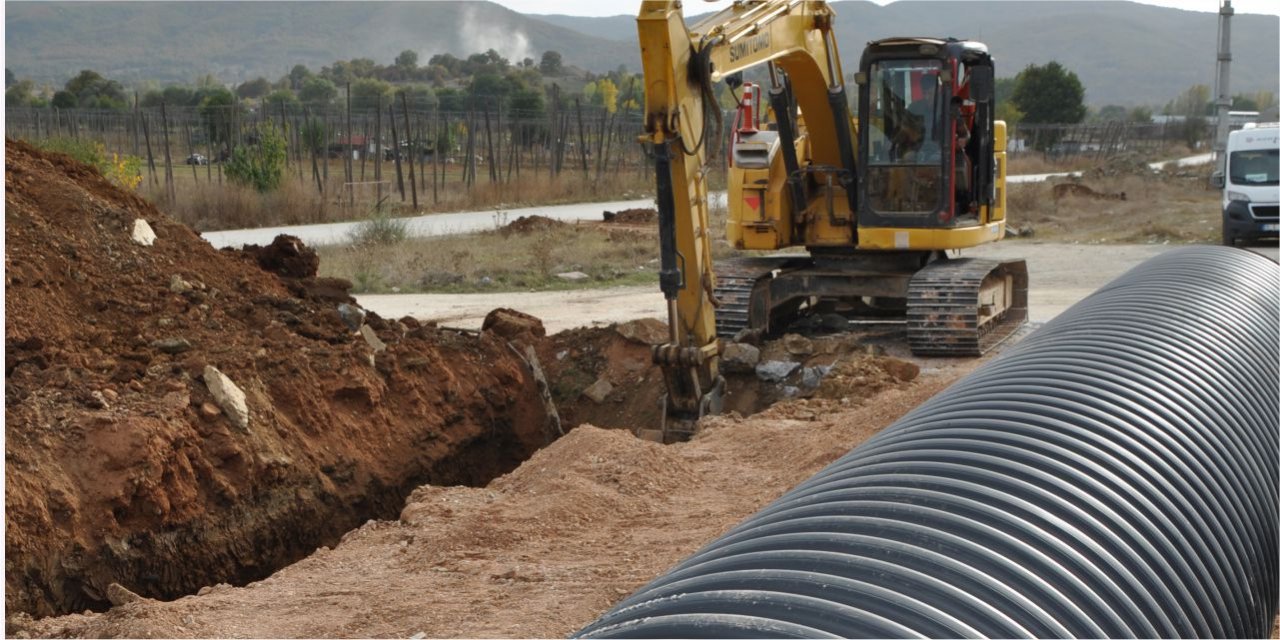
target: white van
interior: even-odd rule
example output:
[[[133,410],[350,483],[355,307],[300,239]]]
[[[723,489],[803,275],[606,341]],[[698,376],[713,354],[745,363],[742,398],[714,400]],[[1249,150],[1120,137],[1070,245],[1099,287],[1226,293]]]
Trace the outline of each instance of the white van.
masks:
[[[1223,244],[1231,246],[1280,236],[1280,123],[1264,123],[1228,133],[1226,174],[1214,173],[1213,185],[1223,189],[1222,201],[1223,213]]]

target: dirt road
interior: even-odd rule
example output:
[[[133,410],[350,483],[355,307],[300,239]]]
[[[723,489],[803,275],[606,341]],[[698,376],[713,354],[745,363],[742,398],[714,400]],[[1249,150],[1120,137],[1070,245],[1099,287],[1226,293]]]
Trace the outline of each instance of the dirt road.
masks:
[[[656,287],[630,287],[562,292],[463,294],[361,295],[357,298],[363,306],[389,318],[411,316],[421,320],[435,320],[444,325],[478,329],[486,313],[496,307],[512,307],[539,317],[551,333],[581,326],[599,326],[645,317],[665,317],[665,304]],[[962,252],[964,256],[1004,259],[1022,257],[1027,260],[1031,279],[1030,314],[1032,322],[1048,321],[1091,292],[1144,260],[1170,249],[1174,245],[1091,245],[1044,243],[1032,241],[1009,241]],[[1274,246],[1254,249],[1274,260],[1280,254]]]

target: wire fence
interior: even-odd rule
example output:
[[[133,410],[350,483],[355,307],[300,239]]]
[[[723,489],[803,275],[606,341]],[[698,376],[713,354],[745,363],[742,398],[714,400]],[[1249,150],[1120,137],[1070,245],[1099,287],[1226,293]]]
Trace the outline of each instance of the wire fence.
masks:
[[[1017,124],[1009,127],[1007,149],[1011,155],[1026,154],[1040,154],[1049,160],[1064,160],[1081,157],[1104,158],[1127,153],[1147,154],[1182,145],[1195,149],[1207,145],[1208,127],[1196,122],[1142,123],[1111,121],[1096,123],[1074,124]]]
[[[5,111],[7,135],[32,140],[67,138],[99,142],[108,150],[142,158],[149,189],[177,201],[176,173],[190,171],[190,181],[224,184],[223,165],[236,145],[253,145],[262,127],[276,127],[286,142],[286,174],[330,201],[348,206],[395,197],[417,209],[428,203],[439,205],[444,190],[471,189],[478,184],[502,185],[523,179],[554,179],[568,173],[587,186],[623,173],[649,178],[648,152],[634,140],[643,133],[643,117],[637,108],[619,108],[612,112],[551,91],[545,109],[520,110],[501,100],[474,100],[470,109],[449,111],[413,105],[402,95],[367,109],[315,108],[293,103],[191,107],[140,107],[125,111],[14,107]],[[1104,158],[1123,153],[1154,153],[1178,144],[1197,149],[1211,132],[1193,121],[1153,124],[1106,122],[1063,125],[1013,125],[1008,129],[1009,154],[1040,154],[1052,162],[1082,157]],[[734,112],[727,111],[713,147],[718,176]]]
[[[62,137],[102,143],[108,151],[131,154],[142,159],[150,186],[175,197],[174,173],[189,170],[195,182],[223,183],[222,166],[236,146],[255,144],[264,126],[276,128],[286,141],[286,173],[324,195],[343,197],[354,206],[358,192],[373,189],[375,198],[397,195],[418,209],[420,202],[440,199],[440,189],[513,182],[525,174],[552,179],[570,171],[589,183],[620,172],[649,171],[644,149],[633,141],[643,132],[643,121],[636,109],[619,108],[613,112],[553,93],[546,108],[534,111],[515,109],[499,101],[477,101],[474,107],[456,112],[413,106],[406,100],[381,100],[376,107],[364,109],[314,109],[291,103],[258,106],[140,107],[127,111],[38,108],[8,108],[5,115],[7,135],[35,141]]]

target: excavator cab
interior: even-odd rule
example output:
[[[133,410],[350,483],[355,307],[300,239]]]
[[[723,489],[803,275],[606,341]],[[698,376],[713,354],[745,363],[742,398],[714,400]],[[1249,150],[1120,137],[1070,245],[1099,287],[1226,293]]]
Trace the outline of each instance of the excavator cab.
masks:
[[[860,84],[860,163],[866,175],[860,182],[860,227],[939,228],[973,225],[995,201],[993,138],[994,122],[992,61],[984,45],[975,42],[924,38],[900,38],[870,43],[864,53],[857,79]],[[986,218],[996,217],[988,209]]]

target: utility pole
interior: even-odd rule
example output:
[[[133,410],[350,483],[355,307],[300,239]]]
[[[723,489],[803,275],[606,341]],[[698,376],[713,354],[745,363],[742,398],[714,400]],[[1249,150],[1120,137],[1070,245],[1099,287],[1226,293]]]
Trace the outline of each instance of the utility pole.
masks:
[[[1234,11],[1231,5],[1231,0],[1222,0],[1219,13],[1219,25],[1215,100],[1217,120],[1214,149],[1217,171],[1225,173],[1226,165],[1226,147],[1229,130],[1229,113],[1232,102],[1229,86],[1231,57],[1230,40],[1230,21]]]

